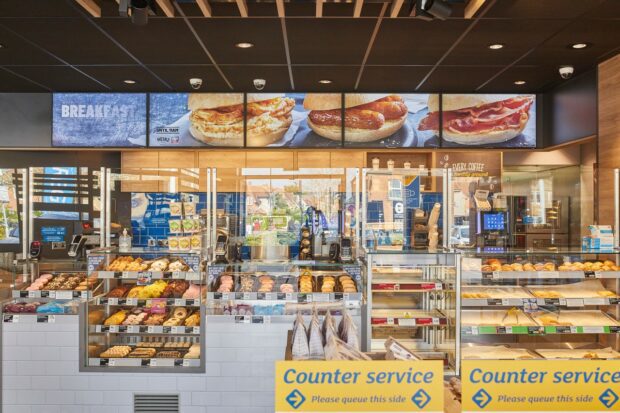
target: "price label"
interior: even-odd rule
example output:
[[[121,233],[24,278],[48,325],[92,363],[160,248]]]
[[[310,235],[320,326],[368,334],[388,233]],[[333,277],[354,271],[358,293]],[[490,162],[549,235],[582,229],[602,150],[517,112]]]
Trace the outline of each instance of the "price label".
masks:
[[[139,333],[140,331],[140,326],[134,325],[129,325],[131,326],[127,326],[127,332],[130,333]]]
[[[175,299],[174,301],[174,305],[177,306],[184,306],[185,304],[184,299]]]
[[[36,296],[36,292],[34,291],[28,291],[28,298],[35,298]]]
[[[557,271],[550,271],[546,272],[542,272],[538,274],[542,274],[542,278],[553,278],[555,279],[560,277],[560,273]]]
[[[343,293],[343,300],[345,301],[349,301],[350,299],[350,294],[348,293]]]
[[[135,306],[138,304],[138,299],[136,298],[127,298],[126,301],[126,305]]]
[[[54,299],[56,298],[56,291],[49,291],[48,293],[48,297]]]
[[[121,275],[121,278],[124,279],[130,279],[132,278],[132,274],[131,273],[127,271],[123,271]]]
[[[81,294],[81,298],[84,299],[88,299],[89,297],[89,292],[87,291],[82,291]]]
[[[243,300],[250,300],[251,298],[251,293],[245,292],[243,294]]]
[[[118,333],[119,329],[119,326],[115,325],[110,325],[109,328],[109,332],[112,333]]]
[[[403,326],[415,326],[416,324],[416,320],[414,319],[410,319],[400,318],[402,319],[398,319],[398,325]],[[390,321],[388,318],[388,323],[391,324],[394,322],[392,318],[392,323],[390,323]]]
[[[115,359],[109,359],[108,364],[109,367],[114,367],[116,364]]]
[[[228,293],[222,293],[222,299],[225,300],[229,300],[229,298],[230,294]]]
[[[151,359],[150,362],[150,367],[157,367],[157,359]]]
[[[147,329],[147,333],[152,334],[155,332],[155,326],[148,326]]]
[[[439,325],[440,323],[440,319],[438,318],[432,318],[432,324],[435,325]]]
[[[196,327],[192,327],[192,334],[196,334],[194,335],[200,334],[200,327],[198,326],[194,326]]]
[[[563,298],[560,298],[559,301],[559,305],[562,306],[566,306],[567,304],[567,300]]]
[[[182,364],[183,367],[190,367],[190,363],[188,359],[183,359]]]
[[[56,299],[72,299],[73,297],[73,292],[71,291],[56,291]]]
[[[395,321],[394,317],[388,317],[387,320],[387,324],[390,325],[394,325]],[[415,321],[414,322],[415,324]]]
[[[565,299],[565,305],[569,307],[583,307],[584,305],[584,300],[582,299]]]
[[[185,274],[180,271],[175,271],[173,272],[172,273],[172,278],[175,279],[181,279],[186,277],[182,276]]]
[[[118,305],[119,302],[118,298],[109,298],[107,299],[108,305]]]
[[[509,306],[510,304],[510,300],[506,298],[502,299],[501,298],[501,302],[502,306]]]
[[[286,298],[285,296],[286,301],[290,301],[293,300],[293,294],[291,293],[286,293]]]
[[[184,328],[179,326],[174,326],[172,327],[171,328],[171,333],[176,334],[184,333]]]
[[[500,273],[502,272],[498,271],[493,271],[492,274],[492,278],[495,279],[499,279],[500,277]]]
[[[277,300],[277,293],[265,293],[265,300]]]
[[[578,333],[578,331],[577,327],[573,326],[570,327],[570,331],[573,335],[574,334]]]
[[[435,289],[438,290],[442,290],[443,288],[443,284],[441,283],[435,283]]]
[[[507,326],[505,327],[506,331],[506,334],[512,334],[513,332],[512,326]]]
[[[603,273],[599,271],[595,271],[594,273],[594,277],[597,278],[603,278]]]
[[[316,293],[314,294],[313,295],[313,301],[316,302],[329,302],[330,300],[330,294]]]

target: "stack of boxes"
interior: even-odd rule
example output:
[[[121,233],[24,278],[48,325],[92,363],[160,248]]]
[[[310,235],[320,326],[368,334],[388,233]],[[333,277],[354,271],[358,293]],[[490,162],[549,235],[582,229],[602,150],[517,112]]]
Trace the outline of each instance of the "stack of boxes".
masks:
[[[590,234],[591,235],[583,238],[582,248],[585,250],[613,250],[615,246],[614,232],[611,225],[589,225]]]

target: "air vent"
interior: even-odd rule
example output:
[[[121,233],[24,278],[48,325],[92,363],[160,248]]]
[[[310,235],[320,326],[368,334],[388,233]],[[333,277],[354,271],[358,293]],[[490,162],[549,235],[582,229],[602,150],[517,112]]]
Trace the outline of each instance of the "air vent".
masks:
[[[157,413],[161,412],[170,413],[179,413],[179,394],[134,394],[134,413]]]

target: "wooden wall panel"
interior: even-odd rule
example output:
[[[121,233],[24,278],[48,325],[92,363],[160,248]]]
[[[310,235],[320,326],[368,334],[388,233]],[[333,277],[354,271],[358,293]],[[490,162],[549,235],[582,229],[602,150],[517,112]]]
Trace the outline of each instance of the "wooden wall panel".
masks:
[[[121,191],[126,192],[155,192],[159,191],[159,181],[157,177],[157,171],[148,172],[140,168],[159,168],[159,152],[155,151],[132,151],[121,153],[121,173],[131,175],[135,174],[135,180],[131,176],[129,180],[123,180],[121,183]]]
[[[246,154],[246,167],[251,168],[275,168],[294,169],[295,165],[295,153],[287,151],[248,151]]]
[[[613,168],[620,168],[620,54],[615,57],[599,64],[598,85],[598,183],[597,187],[598,193],[597,201],[598,209],[598,224],[614,224],[614,192],[613,187],[614,183]]]
[[[332,151],[331,154],[331,168],[361,168],[365,167],[366,151]]]
[[[304,151],[302,152],[297,152],[297,168],[328,168],[331,166],[330,151]]]

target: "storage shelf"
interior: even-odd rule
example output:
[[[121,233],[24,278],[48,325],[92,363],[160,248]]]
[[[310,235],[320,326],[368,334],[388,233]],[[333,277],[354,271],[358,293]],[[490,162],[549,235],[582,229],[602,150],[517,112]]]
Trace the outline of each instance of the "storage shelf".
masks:
[[[47,298],[61,300],[65,299],[70,300],[76,298],[87,299],[91,299],[93,295],[92,291],[84,290],[86,291],[64,290],[29,290],[31,291],[23,290],[12,290],[12,298]]]
[[[475,279],[510,280],[519,279],[615,279],[620,278],[620,271],[499,271],[487,272],[466,270],[462,272],[462,278],[466,280]]]
[[[422,292],[441,291],[448,290],[451,288],[449,284],[440,282],[416,282],[402,283],[380,282],[372,282],[372,293],[393,292]]]
[[[462,307],[526,307],[534,304],[538,306],[578,307],[595,306],[620,305],[620,297],[606,298],[601,297],[599,298],[526,298],[506,298],[502,299],[486,298],[476,298],[478,299],[462,298]]]
[[[206,294],[208,300],[239,301],[270,301],[293,302],[301,303],[316,302],[338,302],[342,301],[349,302],[361,302],[363,297],[361,293],[279,293],[275,292],[269,293],[259,293],[255,292],[245,293],[236,292],[226,293],[210,292]]]
[[[117,298],[99,297],[94,300],[94,305],[121,306],[128,306],[149,307],[156,303],[166,302],[166,306],[185,307],[199,307],[201,304],[201,299],[168,298],[141,299],[135,298]]]
[[[101,333],[124,334],[134,334],[149,335],[154,334],[161,335],[159,334],[168,335],[200,335],[200,326],[189,327],[185,326],[165,326],[127,325],[95,325],[89,327],[90,333]]]
[[[371,317],[371,327],[383,326],[410,327],[444,326],[448,324],[448,319],[445,317],[413,317],[409,318],[405,317]]]
[[[97,272],[97,279],[124,279],[128,280],[149,279],[149,278],[154,280],[159,279],[175,279],[193,281],[199,281],[203,278],[200,272],[170,271],[121,271],[123,272],[107,271],[102,270],[100,271],[93,271],[92,273]]]
[[[200,367],[200,359],[152,358],[143,359],[139,358],[88,358],[88,366],[97,367],[176,367]]]
[[[467,326],[461,328],[462,334],[466,336],[489,335],[532,335],[536,336],[541,335],[568,334],[616,334],[620,333],[620,326],[515,326],[511,327],[495,326]]]

